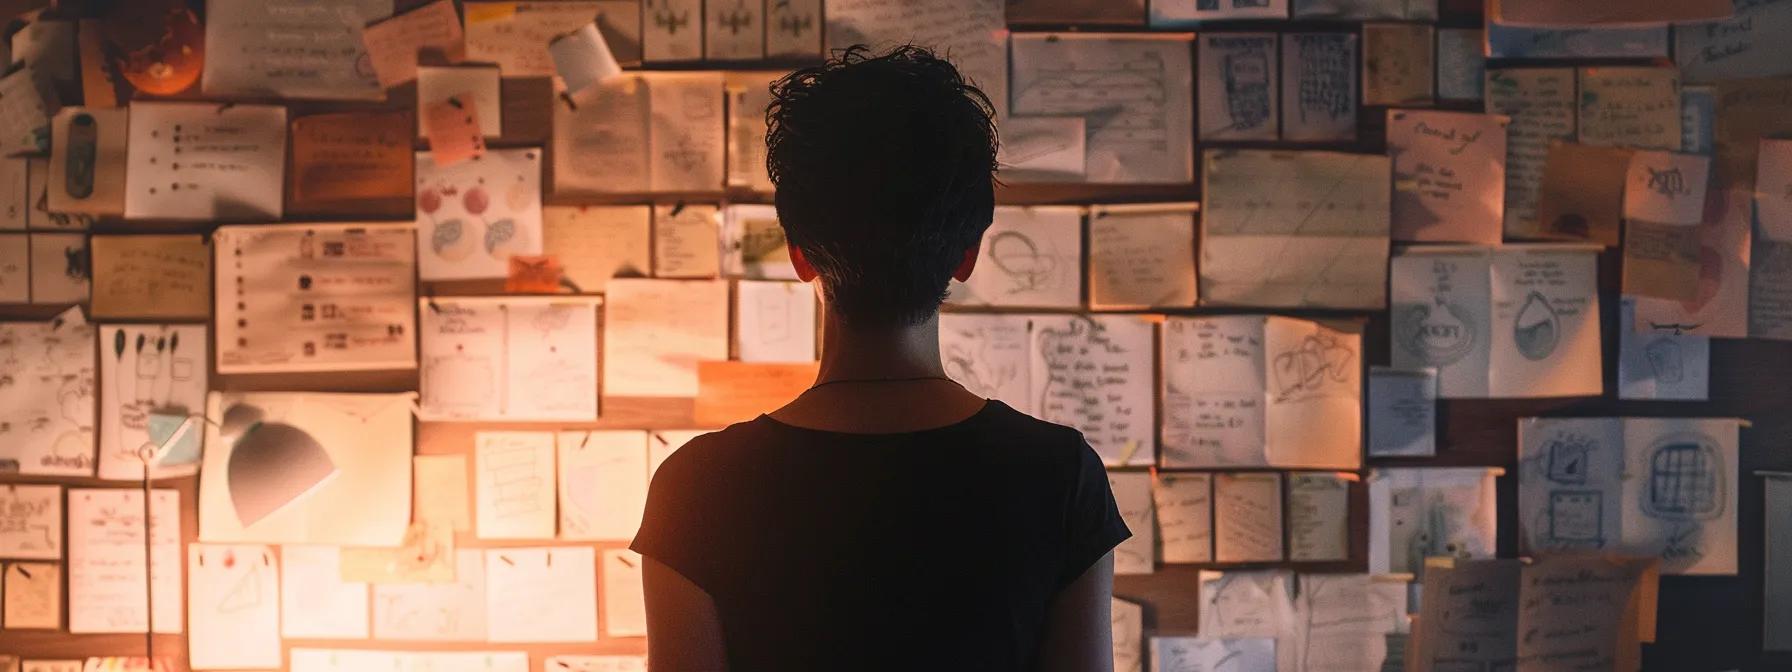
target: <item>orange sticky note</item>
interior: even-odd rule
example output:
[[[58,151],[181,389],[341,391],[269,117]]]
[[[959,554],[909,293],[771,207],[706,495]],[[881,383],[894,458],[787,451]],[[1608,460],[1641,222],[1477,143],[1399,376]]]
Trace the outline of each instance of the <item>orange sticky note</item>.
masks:
[[[699,361],[698,366],[699,391],[694,404],[694,420],[698,426],[717,427],[752,419],[762,413],[770,412],[793,400],[811,386],[815,379],[819,366],[816,362],[794,363],[752,363],[732,361]]]
[[[484,154],[486,148],[483,133],[480,127],[476,106],[471,103],[471,94],[461,94],[430,105],[425,109],[424,130],[436,165],[443,168]]]
[[[561,264],[551,255],[537,256],[511,255],[509,261],[505,291],[511,293],[556,293],[560,290],[563,271]]]

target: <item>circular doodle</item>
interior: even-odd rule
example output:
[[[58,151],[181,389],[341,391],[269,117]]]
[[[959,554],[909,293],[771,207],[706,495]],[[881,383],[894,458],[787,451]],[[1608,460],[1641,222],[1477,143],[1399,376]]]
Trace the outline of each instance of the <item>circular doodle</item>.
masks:
[[[1410,353],[1427,363],[1436,366],[1446,366],[1456,363],[1473,351],[1477,344],[1478,326],[1473,315],[1458,305],[1451,303],[1441,303],[1436,306],[1424,305],[1409,306],[1400,312],[1397,318],[1397,342]]]
[[[1558,318],[1548,299],[1538,292],[1531,291],[1516,316],[1514,322],[1514,341],[1520,353],[1529,360],[1540,361],[1552,356],[1560,338],[1560,328]]]

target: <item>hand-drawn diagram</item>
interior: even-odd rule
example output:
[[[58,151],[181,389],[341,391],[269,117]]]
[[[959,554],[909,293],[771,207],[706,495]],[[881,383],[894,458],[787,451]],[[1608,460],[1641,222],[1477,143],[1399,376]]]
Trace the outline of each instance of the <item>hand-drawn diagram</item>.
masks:
[[[554,485],[538,476],[543,470],[538,462],[542,452],[534,445],[493,443],[483,447],[479,455],[482,473],[493,495],[488,502],[497,517],[503,519],[525,519],[542,513],[542,493]]]
[[[772,206],[760,205],[731,205],[723,210],[723,272],[728,276],[752,279],[796,280],[794,269],[791,265],[785,233]]]
[[[1016,37],[1013,41],[1013,115],[1041,117],[1084,117],[1087,182],[1153,183],[1180,182],[1192,179],[1192,77],[1187,39],[1169,39],[1041,34]]]
[[[1284,60],[1292,80],[1286,84],[1292,95],[1284,94],[1284,98],[1294,109],[1293,114],[1284,114],[1284,136],[1291,140],[1346,138],[1354,136],[1357,110],[1356,79],[1356,35],[1347,33],[1285,34]]]
[[[984,237],[982,251],[984,262],[964,283],[953,282],[951,300],[954,304],[1026,307],[1075,307],[1081,303],[1081,268],[1082,246],[1080,213],[1070,208],[1004,208],[997,209],[994,221]]]
[[[234,614],[249,613],[261,608],[264,603],[274,596],[270,594],[264,594],[264,590],[271,588],[273,580],[262,576],[263,569],[268,567],[271,559],[264,553],[258,560],[253,558],[238,559],[233,549],[225,549],[223,556],[213,560],[220,561],[224,570],[230,570],[239,562],[244,563],[245,567],[229,588],[220,597],[215,607],[216,612],[222,614]]]
[[[1497,524],[1495,480],[1500,470],[1484,468],[1425,468],[1378,468],[1370,478],[1371,573],[1424,573],[1426,557],[1489,558],[1495,554]]]
[[[1400,308],[1394,321],[1396,325],[1395,343],[1419,360],[1430,366],[1442,367],[1457,363],[1475,350],[1481,329],[1474,312],[1459,304],[1438,296],[1430,305],[1413,305]]]
[[[540,152],[532,149],[496,150],[450,166],[438,166],[427,152],[418,153],[416,163],[416,215],[421,239],[428,243],[420,261],[419,271],[424,280],[506,277],[510,256],[541,253]]]
[[[1284,402],[1329,393],[1329,388],[1352,381],[1360,366],[1354,349],[1330,333],[1316,333],[1303,338],[1298,348],[1276,354],[1272,366],[1276,401]]]
[[[1199,129],[1202,140],[1275,139],[1278,135],[1277,123],[1278,63],[1277,36],[1270,34],[1239,33],[1235,34],[1204,34],[1200,36],[1198,59],[1201,63]]]
[[[59,486],[8,484],[0,487],[0,557],[24,559],[60,559],[62,544],[62,490]]]
[[[510,298],[506,299],[457,298],[421,300],[421,407],[426,417],[446,419],[577,419],[597,416],[595,299]]]
[[[1686,378],[1686,366],[1684,349],[1678,341],[1670,337],[1656,339],[1645,346],[1644,353],[1651,370],[1653,379],[1661,383],[1673,384],[1683,382]]]
[[[95,334],[92,325],[65,323],[73,318],[65,316],[48,323],[22,323],[0,324],[0,471],[16,471],[23,474],[60,475],[92,475],[94,466]]]
[[[1548,358],[1553,354],[1560,339],[1561,327],[1555,310],[1546,296],[1533,290],[1527,296],[1524,303],[1516,315],[1513,328],[1514,340],[1518,350],[1524,357],[1533,361],[1540,361]]]
[[[1271,77],[1273,70],[1266,51],[1227,54],[1223,65],[1225,89],[1228,96],[1226,110],[1231,119],[1233,128],[1244,129],[1256,128],[1270,121],[1271,113]]]
[[[208,385],[205,376],[207,361],[205,328],[201,326],[133,326],[109,325],[102,328],[100,336],[104,352],[101,362],[101,382],[106,394],[102,409],[100,437],[105,448],[100,457],[100,478],[125,479],[141,478],[144,458],[158,447],[150,436],[149,421],[151,414],[186,416],[202,412]],[[191,473],[191,469],[157,469],[156,474],[164,476]]]
[[[1520,532],[1526,550],[1599,550],[1662,557],[1664,574],[1733,574],[1736,564],[1735,492],[1737,421],[1717,419],[1592,418],[1588,419],[1527,419],[1520,422]]]

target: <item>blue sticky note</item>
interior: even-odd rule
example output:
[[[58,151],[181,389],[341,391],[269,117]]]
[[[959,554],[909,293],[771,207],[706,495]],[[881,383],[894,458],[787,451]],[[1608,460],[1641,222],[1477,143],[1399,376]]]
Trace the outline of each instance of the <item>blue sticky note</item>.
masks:
[[[1665,58],[1668,54],[1669,31],[1667,26],[1645,27],[1557,29],[1518,27],[1489,22],[1486,28],[1487,56],[1491,58],[1524,59],[1639,58]]]
[[[179,438],[174,437],[189,419],[189,415],[151,413],[148,419],[147,432],[151,444],[160,447],[156,452],[159,457],[155,461],[155,465],[165,467],[198,464],[201,458],[201,437],[203,433],[197,426],[188,430]],[[165,445],[171,439],[175,439],[173,445]]]

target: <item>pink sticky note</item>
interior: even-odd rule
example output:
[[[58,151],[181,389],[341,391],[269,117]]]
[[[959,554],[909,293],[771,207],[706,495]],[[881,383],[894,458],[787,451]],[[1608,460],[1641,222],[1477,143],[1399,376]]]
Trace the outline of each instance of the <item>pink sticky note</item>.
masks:
[[[480,128],[476,107],[470,103],[471,95],[463,94],[426,106],[423,122],[425,132],[436,166],[446,167],[482,155],[486,149],[483,134]]]

